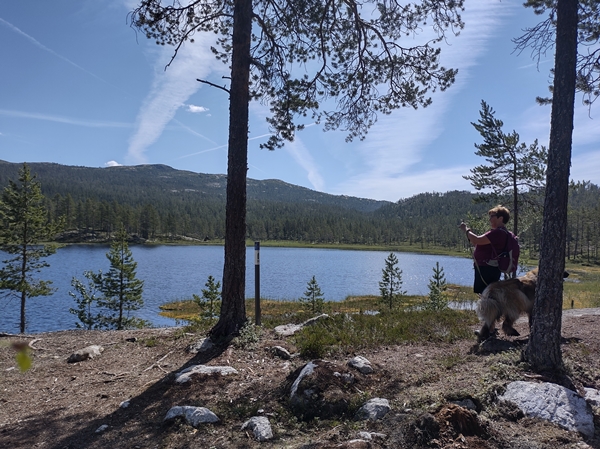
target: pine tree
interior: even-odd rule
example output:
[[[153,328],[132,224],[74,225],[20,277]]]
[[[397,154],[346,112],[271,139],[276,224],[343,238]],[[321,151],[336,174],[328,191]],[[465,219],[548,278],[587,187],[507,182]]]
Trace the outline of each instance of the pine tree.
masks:
[[[121,329],[143,326],[143,321],[129,315],[129,312],[140,309],[143,304],[142,294],[143,290],[143,281],[136,278],[137,262],[134,261],[127,242],[127,233],[122,225],[115,236],[109,252],[105,255],[110,263],[110,270],[105,274],[100,273],[96,278],[96,285],[102,296],[98,298],[98,306],[107,310],[110,314],[102,316],[101,327]]]
[[[428,288],[429,288],[428,300],[424,304],[424,309],[438,311],[448,308],[448,301],[445,295],[445,291],[447,290],[447,284],[443,268],[439,266],[439,262],[436,262],[436,266],[433,269],[433,275],[429,282]]]
[[[513,234],[518,235],[519,214],[520,206],[527,198],[523,194],[530,191],[538,191],[543,188],[546,174],[547,152],[545,146],[539,146],[537,140],[532,144],[528,146],[520,141],[519,134],[515,131],[509,134],[502,131],[503,122],[495,117],[495,111],[483,100],[481,104],[480,118],[477,123],[471,123],[483,138],[483,143],[474,145],[477,149],[476,155],[485,158],[487,164],[474,167],[471,171],[472,175],[463,177],[471,182],[472,186],[477,190],[491,192],[480,196],[483,200],[490,198],[497,202],[503,196],[510,196],[512,204]],[[529,204],[533,206],[540,206],[535,204]]]
[[[401,304],[401,297],[407,293],[401,290],[403,282],[402,279],[402,272],[397,266],[398,260],[394,253],[390,253],[385,262],[385,267],[382,271],[382,279],[379,283],[381,297],[381,301],[384,306],[388,307],[390,311]]]
[[[18,183],[9,179],[9,185],[4,189],[0,203],[0,246],[3,251],[14,257],[3,261],[4,265],[0,271],[0,290],[7,290],[20,296],[20,332],[24,334],[26,326],[26,299],[40,296],[47,296],[52,294],[51,281],[35,279],[33,274],[50,265],[42,259],[56,253],[56,246],[42,243],[50,240],[58,231],[60,223],[50,224],[47,220],[47,211],[45,207],[40,183],[35,180],[36,176],[31,174],[26,163],[19,171]]]
[[[304,293],[304,296],[299,300],[303,305],[305,309],[313,313],[322,313],[324,305],[324,297],[319,285],[318,284],[314,275],[313,275],[311,279],[307,284],[307,289]]]

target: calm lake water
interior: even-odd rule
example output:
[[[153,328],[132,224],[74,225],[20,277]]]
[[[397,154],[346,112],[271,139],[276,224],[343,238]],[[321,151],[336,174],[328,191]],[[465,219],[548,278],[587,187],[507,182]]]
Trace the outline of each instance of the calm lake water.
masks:
[[[308,282],[314,274],[326,300],[342,301],[349,295],[378,295],[382,271],[389,252],[299,248],[279,248],[261,247],[260,262],[261,298],[294,300],[302,296]],[[137,264],[137,277],[144,281],[144,308],[135,312],[135,316],[151,321],[156,326],[171,326],[176,324],[174,320],[159,316],[159,305],[170,301],[189,298],[194,294],[200,295],[209,275],[221,281],[225,249],[221,246],[131,246],[133,256]],[[76,277],[85,282],[83,271],[108,271],[107,246],[89,245],[75,245],[62,248],[46,260],[51,266],[43,269],[38,278],[51,281],[57,290],[52,296],[27,299],[27,332],[31,333],[70,329],[74,329],[77,318],[67,310],[77,305],[67,292],[72,291],[71,278]],[[403,272],[403,288],[409,294],[426,295],[436,261],[444,270],[447,282],[462,285],[472,285],[472,261],[468,258],[402,253],[395,253],[399,261],[398,265]],[[0,332],[18,333],[19,328],[19,299],[1,298],[0,303]],[[254,298],[254,247],[248,247],[247,254],[246,293],[247,298]]]

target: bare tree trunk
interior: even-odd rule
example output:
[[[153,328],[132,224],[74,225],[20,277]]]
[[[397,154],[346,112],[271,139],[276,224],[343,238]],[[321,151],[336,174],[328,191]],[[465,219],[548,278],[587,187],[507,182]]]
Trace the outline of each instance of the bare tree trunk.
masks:
[[[541,241],[540,266],[529,343],[524,352],[525,360],[537,371],[561,372],[563,367],[562,356],[560,348],[563,293],[563,277],[565,258],[568,194],[569,188],[568,184],[570,167],[573,124],[577,50],[578,0],[558,0],[557,9],[556,44],[554,83],[545,203]]]
[[[518,204],[518,198],[517,175],[516,177],[517,170],[516,162],[513,167],[513,174],[514,172],[513,179],[513,233],[518,236],[519,209]]]
[[[227,181],[225,258],[223,276],[222,300],[220,318],[209,334],[215,338],[226,338],[237,333],[246,321],[245,297],[246,239],[246,190],[249,96],[250,46],[252,19],[252,0],[235,0],[234,11],[233,44],[231,78]]]
[[[26,300],[27,296],[26,285],[26,278],[28,258],[27,257],[27,244],[22,246],[21,277],[21,286],[22,290],[21,293],[20,316],[20,333],[24,333],[26,326]],[[25,230],[24,241],[28,241],[26,239],[27,234]],[[27,225],[25,225],[25,229],[27,229]]]

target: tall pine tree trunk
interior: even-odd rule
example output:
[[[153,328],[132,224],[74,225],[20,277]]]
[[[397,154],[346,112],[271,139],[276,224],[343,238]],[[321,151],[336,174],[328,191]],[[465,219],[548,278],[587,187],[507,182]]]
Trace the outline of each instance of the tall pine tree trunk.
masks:
[[[524,353],[526,361],[538,372],[549,371],[560,372],[563,367],[560,345],[563,293],[563,276],[565,261],[569,172],[570,170],[576,76],[578,9],[578,0],[558,0],[557,7],[556,46],[554,84],[546,187],[538,280],[529,341]]]
[[[27,297],[26,284],[26,278],[28,259],[27,248],[27,244],[22,245],[22,251],[21,258],[22,256],[21,267],[21,293],[20,316],[20,333],[24,333],[26,326],[26,301]],[[27,241],[27,227],[26,225],[23,237],[24,241]]]
[[[225,255],[223,275],[222,301],[220,319],[210,332],[213,338],[225,338],[237,333],[246,321],[245,296],[246,238],[246,187],[249,99],[250,47],[252,20],[252,0],[235,0],[234,9],[233,43],[231,76],[227,182]]]

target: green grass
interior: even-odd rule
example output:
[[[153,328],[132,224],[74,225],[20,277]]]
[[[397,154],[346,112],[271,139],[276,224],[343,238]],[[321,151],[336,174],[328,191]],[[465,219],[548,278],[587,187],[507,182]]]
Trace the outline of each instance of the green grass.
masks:
[[[600,267],[596,266],[589,266],[581,264],[572,264],[567,264],[566,270],[569,272],[569,276],[565,281],[564,285],[563,308],[581,308],[600,307]]]
[[[362,314],[337,314],[312,326],[304,328],[294,336],[294,341],[301,355],[308,358],[321,357],[334,352],[353,352],[366,349],[409,342],[451,342],[461,339],[472,338],[472,331],[471,326],[479,322],[475,313],[470,311],[445,310],[440,312],[424,311],[396,311],[374,315]]]

